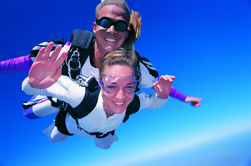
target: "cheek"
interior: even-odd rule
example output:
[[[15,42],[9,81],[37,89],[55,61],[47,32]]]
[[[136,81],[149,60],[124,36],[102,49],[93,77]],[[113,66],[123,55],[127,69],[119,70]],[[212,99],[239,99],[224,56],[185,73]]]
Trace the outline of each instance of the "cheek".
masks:
[[[130,101],[132,101],[134,97],[134,93],[132,94],[127,95],[128,101],[132,102]]]
[[[106,102],[113,98],[114,95],[113,95],[109,93],[107,93],[103,91],[102,96],[104,101],[106,101]]]
[[[125,40],[127,36],[127,32],[121,32],[121,37]]]

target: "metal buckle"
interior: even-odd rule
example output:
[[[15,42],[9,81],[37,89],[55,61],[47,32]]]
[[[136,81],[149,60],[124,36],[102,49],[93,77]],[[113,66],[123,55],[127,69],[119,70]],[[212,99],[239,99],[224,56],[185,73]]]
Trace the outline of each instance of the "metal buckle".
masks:
[[[57,100],[58,108],[62,109],[66,107],[64,106],[66,106],[64,101]]]
[[[70,58],[67,64],[68,68],[68,73],[70,78],[73,79],[71,75],[71,71],[75,71],[79,70],[80,72],[81,68],[80,57],[80,53],[78,51],[78,47],[73,53]],[[71,63],[78,63],[78,67],[73,67],[72,68]]]
[[[76,78],[77,82],[80,86],[87,87],[88,87],[88,82],[87,84],[88,78],[85,77],[81,75],[78,75]]]

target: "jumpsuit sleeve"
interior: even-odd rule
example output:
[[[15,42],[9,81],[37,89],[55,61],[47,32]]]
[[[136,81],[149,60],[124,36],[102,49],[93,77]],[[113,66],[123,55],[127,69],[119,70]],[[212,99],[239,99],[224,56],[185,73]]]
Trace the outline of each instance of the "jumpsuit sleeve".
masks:
[[[140,110],[144,108],[148,108],[153,109],[159,108],[165,105],[165,104],[168,99],[162,99],[158,98],[156,92],[155,94],[151,94],[143,92],[138,94],[137,94],[139,98],[140,102]]]
[[[33,62],[33,61],[30,57],[30,55],[25,55],[27,56],[23,56],[7,60],[3,61],[0,62],[0,73],[17,72],[29,72],[31,66]]]
[[[172,87],[171,91],[169,96],[173,98],[177,99],[181,101],[185,101],[185,100],[187,96],[178,91],[174,88]]]
[[[49,87],[44,89],[40,89],[32,88],[28,82],[29,81],[29,77],[28,77],[23,81],[22,85],[22,89],[26,94],[31,95],[43,95],[57,98],[58,99],[64,101],[68,103],[73,107],[75,107],[79,105],[83,99],[85,95],[85,87],[79,86],[79,84],[78,84],[72,80],[67,76],[61,76],[56,83]]]
[[[15,72],[29,72],[31,66],[37,55],[37,54],[42,47],[47,47],[50,41],[53,41],[54,43],[54,45],[52,49],[53,50],[55,49],[58,44],[63,45],[68,41],[66,41],[63,39],[54,39],[56,40],[52,40],[44,42],[43,42],[37,45],[31,50],[29,55],[19,57],[7,60],[1,61],[0,64],[0,73]]]

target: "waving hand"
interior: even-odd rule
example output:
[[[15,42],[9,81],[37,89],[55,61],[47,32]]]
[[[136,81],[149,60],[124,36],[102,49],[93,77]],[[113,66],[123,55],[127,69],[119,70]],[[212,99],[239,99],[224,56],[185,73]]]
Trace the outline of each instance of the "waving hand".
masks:
[[[30,71],[29,72],[29,83],[31,87],[41,89],[46,88],[54,84],[62,74],[62,70],[61,66],[67,56],[67,52],[64,52],[58,59],[58,56],[63,46],[59,45],[58,45],[50,57],[50,53],[53,47],[54,43],[50,42],[47,47],[48,48],[41,48],[37,55],[36,59],[35,60],[31,67]]]

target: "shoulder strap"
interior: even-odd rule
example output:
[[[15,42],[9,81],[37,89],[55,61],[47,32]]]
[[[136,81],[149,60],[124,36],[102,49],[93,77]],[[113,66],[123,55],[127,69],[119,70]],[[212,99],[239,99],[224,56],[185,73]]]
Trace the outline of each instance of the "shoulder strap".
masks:
[[[80,29],[77,29],[73,30],[73,31],[71,35],[70,42],[72,42],[72,46],[79,47],[79,48],[88,49],[89,45],[92,41],[95,36],[94,34],[89,31]]]
[[[140,101],[138,96],[136,95],[134,95],[133,101],[129,104],[126,110],[125,116],[123,120],[124,123],[128,120],[130,115],[135,113],[139,111],[140,105]]]
[[[138,52],[135,50],[136,55],[137,59],[137,65],[136,72],[138,73],[135,74],[137,82],[137,85],[135,91],[136,92],[140,90],[138,86],[140,84],[141,80],[141,75],[140,64],[139,63],[141,58]]]
[[[75,79],[80,73],[81,69],[87,58],[94,50],[95,35],[89,31],[78,29],[77,29],[72,32],[70,42],[72,42],[72,44],[69,53],[68,51],[67,64],[63,66],[62,70],[62,74],[64,75],[68,75],[72,78]]]
[[[65,120],[67,113],[64,109],[60,109],[60,110],[56,117],[55,122],[55,126],[57,127],[58,131],[66,135],[70,135],[68,136],[74,135],[70,133],[69,132],[67,129],[65,122]]]
[[[97,86],[98,84],[94,77],[93,79],[89,81],[88,86],[86,89],[84,98],[83,99],[79,105],[77,107],[67,110],[71,116],[75,119],[80,119],[88,115],[95,107],[98,101],[99,94],[100,92],[100,88],[97,88],[96,84]],[[95,91],[93,87],[96,86],[95,89]],[[92,88],[89,88],[90,87]]]

